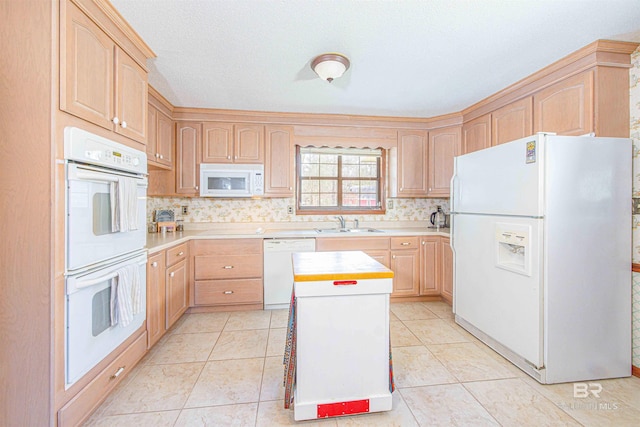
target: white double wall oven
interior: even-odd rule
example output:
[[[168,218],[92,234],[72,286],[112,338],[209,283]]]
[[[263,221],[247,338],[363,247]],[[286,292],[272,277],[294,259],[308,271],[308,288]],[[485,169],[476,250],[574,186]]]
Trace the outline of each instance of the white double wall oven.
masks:
[[[145,153],[74,127],[67,127],[65,131],[66,204],[65,257],[65,333],[66,388],[73,385],[142,326],[146,317],[146,221],[147,161]]]

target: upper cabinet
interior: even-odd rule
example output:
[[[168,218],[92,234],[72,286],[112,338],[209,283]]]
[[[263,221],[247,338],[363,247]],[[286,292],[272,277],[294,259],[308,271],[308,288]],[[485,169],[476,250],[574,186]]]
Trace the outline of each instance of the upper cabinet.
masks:
[[[535,132],[554,132],[561,135],[572,135],[577,136],[586,134],[594,131],[593,120],[594,115],[593,92],[594,83],[592,71],[587,71],[559,82],[548,87],[535,94],[533,98],[534,106]]]
[[[264,130],[263,125],[245,124],[238,124],[211,122],[207,122],[203,124],[203,138],[202,163],[264,163]]]
[[[428,190],[428,178],[427,174],[428,164],[428,146],[429,144],[427,131],[416,130],[414,131],[398,131],[397,160],[396,162],[397,168],[396,174],[397,178],[397,182],[391,192],[392,196],[403,197],[423,197],[427,196]]]
[[[62,15],[60,53],[60,109],[141,143],[146,144],[147,132],[147,71],[122,49],[97,25],[74,4],[68,1],[63,3],[61,10]]]
[[[173,165],[173,145],[174,128],[172,119],[160,110],[149,104],[148,109],[148,129],[147,154],[148,164],[164,169],[171,169]]]
[[[461,126],[451,127],[436,129],[429,132],[428,156],[428,195],[432,197],[448,197],[450,194],[450,183],[453,173],[453,161],[454,157],[460,154]]]
[[[462,154],[465,154],[480,150],[491,146],[491,114],[486,114],[463,124],[462,131]]]
[[[295,152],[293,142],[293,127],[285,126],[276,126],[270,125],[265,127],[265,197],[293,197],[294,193],[293,188],[294,184],[294,164]]]
[[[492,137],[492,145],[497,145],[532,135],[533,131],[532,121],[532,97],[528,97],[509,104],[491,113],[492,121],[492,127],[491,131]]]
[[[199,171],[202,128],[202,124],[197,122],[178,122],[176,129],[176,156],[175,179],[175,192],[180,195],[193,196],[199,195]]]

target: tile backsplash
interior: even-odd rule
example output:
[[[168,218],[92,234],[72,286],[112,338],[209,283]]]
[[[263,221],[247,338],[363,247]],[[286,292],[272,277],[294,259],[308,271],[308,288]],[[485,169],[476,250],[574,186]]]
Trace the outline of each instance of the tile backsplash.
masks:
[[[295,209],[295,198],[255,199],[230,199],[149,197],[147,203],[147,222],[152,222],[153,212],[158,209],[173,209],[176,219],[183,219],[186,225],[190,223],[229,223],[302,222],[334,221],[334,215],[299,215],[287,213],[290,207]],[[442,205],[444,212],[449,212],[449,199],[389,199],[387,211],[384,215],[344,215],[345,219],[349,221],[356,219],[366,222],[401,221],[423,221],[428,220],[431,213],[435,211],[437,205]],[[188,214],[181,214],[183,205],[187,207]]]

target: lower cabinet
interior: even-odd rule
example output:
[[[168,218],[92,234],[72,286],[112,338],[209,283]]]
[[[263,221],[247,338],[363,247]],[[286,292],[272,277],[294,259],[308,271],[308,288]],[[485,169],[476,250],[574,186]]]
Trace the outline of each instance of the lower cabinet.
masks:
[[[192,245],[192,252],[194,291],[194,305],[219,307],[243,305],[261,305],[263,301],[263,239],[220,239],[218,240],[193,240]]]
[[[441,238],[440,243],[440,264],[439,268],[440,276],[440,280],[442,287],[441,296],[451,304],[453,300],[453,253],[450,244],[450,238]]]
[[[152,347],[181,316],[187,310],[189,302],[188,271],[188,243],[183,243],[163,251],[150,255],[147,264],[147,324],[148,348]]]
[[[436,296],[441,295],[441,285],[439,275],[439,249],[440,241],[444,238],[435,236],[426,236],[421,238],[420,255],[420,295],[429,296]]]
[[[419,237],[391,237],[390,242],[391,252],[390,269],[394,271],[393,288],[392,296],[419,296],[420,276]]]
[[[391,237],[350,237],[316,238],[316,251],[322,251],[361,250],[382,264],[394,271],[393,290],[391,297],[442,297],[451,303],[453,282],[452,278],[452,254],[449,244],[449,239],[441,236],[410,236],[404,237],[395,236]]]

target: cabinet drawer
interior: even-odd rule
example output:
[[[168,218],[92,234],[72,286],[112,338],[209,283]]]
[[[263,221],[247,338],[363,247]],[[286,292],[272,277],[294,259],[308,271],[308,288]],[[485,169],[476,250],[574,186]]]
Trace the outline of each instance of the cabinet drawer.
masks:
[[[407,237],[391,237],[391,250],[413,249],[417,249],[420,247],[419,242],[419,237],[415,236],[411,236]]]
[[[166,265],[171,266],[187,258],[187,252],[188,244],[184,243],[172,248],[166,250]]]
[[[348,237],[346,238],[320,238],[316,239],[316,250],[321,251],[360,250],[358,251],[375,250],[382,250],[389,249],[389,237]]]
[[[71,400],[58,411],[58,427],[76,426],[80,424],[107,396],[110,391],[130,372],[132,368],[142,357],[145,353],[147,348],[147,333],[145,332],[138,338],[131,345]]]
[[[250,304],[262,303],[263,299],[263,288],[261,279],[237,279],[233,280],[223,280],[199,281],[195,283],[195,305],[221,305]]]
[[[195,280],[221,279],[244,278],[261,278],[263,274],[263,259],[262,255],[219,255],[215,256],[195,256],[194,260]]]
[[[263,246],[262,239],[219,239],[215,240],[195,240],[191,242],[192,246],[192,255],[198,256],[201,255],[219,255],[242,254],[262,254],[262,250]]]

